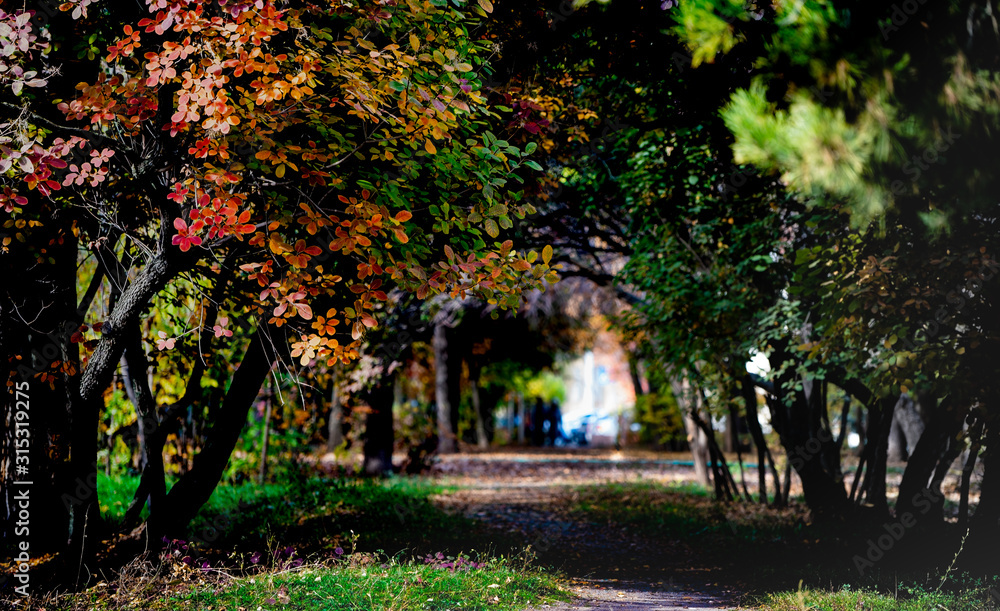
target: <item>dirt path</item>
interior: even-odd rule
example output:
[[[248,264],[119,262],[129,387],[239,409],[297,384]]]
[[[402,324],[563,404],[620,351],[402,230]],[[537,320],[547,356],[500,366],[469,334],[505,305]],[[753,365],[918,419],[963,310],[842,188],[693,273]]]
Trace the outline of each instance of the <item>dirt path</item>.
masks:
[[[676,611],[691,609],[734,609],[718,597],[700,592],[676,590],[643,589],[620,584],[605,587],[599,584],[572,589],[575,596],[573,601],[534,608],[530,611]]]
[[[570,587],[576,597],[572,602],[541,608],[553,611],[585,610],[598,611],[670,611],[682,609],[733,609],[739,593],[727,589],[723,570],[698,560],[696,552],[678,540],[655,540],[615,523],[594,523],[573,512],[579,485],[646,481],[663,482],[691,481],[694,472],[680,456],[677,460],[624,455],[612,452],[591,452],[581,455],[555,451],[447,457],[437,464],[433,473],[442,483],[458,485],[460,489],[434,498],[435,503],[449,511],[458,512],[483,523],[505,537],[523,541],[543,564],[554,567],[570,578]]]

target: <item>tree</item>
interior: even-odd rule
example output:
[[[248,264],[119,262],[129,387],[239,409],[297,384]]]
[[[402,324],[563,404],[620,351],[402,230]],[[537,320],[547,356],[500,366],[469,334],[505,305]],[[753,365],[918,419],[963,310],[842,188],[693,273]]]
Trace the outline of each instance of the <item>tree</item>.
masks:
[[[397,287],[423,298],[438,293],[475,294],[513,308],[523,288],[538,285],[531,261],[510,242],[488,242],[528,210],[513,187],[526,170],[524,152],[490,133],[491,112],[479,90],[489,44],[470,35],[483,8],[416,0],[391,5],[331,6],[306,1],[283,4],[153,2],[116,11],[91,0],[74,0],[51,14],[26,11],[0,14],[0,22],[14,37],[3,49],[0,83],[17,97],[3,103],[4,129],[0,143],[5,236],[2,259],[8,278],[16,270],[31,270],[31,281],[6,286],[3,299],[3,344],[15,372],[36,389],[35,463],[62,503],[52,503],[53,549],[68,536],[66,584],[85,583],[101,525],[95,483],[97,424],[111,379],[123,354],[129,366],[145,462],[137,502],[151,501],[150,540],[180,533],[217,484],[254,396],[277,361],[288,367],[355,359],[366,329],[379,325],[388,288]],[[168,429],[190,407],[206,419],[211,429],[191,471],[166,493],[158,455]],[[143,362],[153,342],[188,378],[148,387]],[[207,371],[217,371],[228,388],[218,405],[205,406]],[[219,364],[220,346],[246,341],[238,369]],[[51,431],[60,442],[56,462],[46,462],[40,447]],[[166,301],[181,305],[173,311],[156,307]]]
[[[838,354],[872,355],[870,359],[854,358],[855,380],[879,391],[884,404],[868,419],[881,429],[865,450],[869,468],[864,478],[884,506],[884,451],[896,393],[918,392],[930,420],[909,459],[896,506],[897,514],[910,510],[918,494],[938,499],[938,509],[927,516],[925,527],[940,523],[940,481],[969,436],[978,453],[979,438],[1000,440],[995,406],[997,390],[982,363],[995,362],[995,314],[992,310],[996,261],[993,255],[996,174],[980,153],[993,147],[997,113],[995,90],[997,53],[990,10],[971,3],[917,4],[907,14],[890,2],[760,5],[749,11],[733,2],[695,1],[680,6],[676,31],[691,47],[694,64],[736,54],[757,57],[753,83],[735,92],[722,114],[733,136],[736,159],[779,174],[792,192],[815,207],[847,212],[854,227],[869,230],[846,235],[804,255],[799,279],[821,288],[818,306],[826,327],[800,349],[830,366]],[[977,552],[998,536],[996,453],[987,450],[981,501],[973,521]]]

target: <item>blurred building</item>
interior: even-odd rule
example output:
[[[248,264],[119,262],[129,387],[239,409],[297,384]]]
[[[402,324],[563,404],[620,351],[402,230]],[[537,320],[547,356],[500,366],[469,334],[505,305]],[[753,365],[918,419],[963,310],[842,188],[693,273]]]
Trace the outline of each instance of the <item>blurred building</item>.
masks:
[[[593,348],[567,364],[562,370],[566,391],[566,399],[563,405],[563,428],[568,437],[578,442],[585,440],[591,446],[613,446],[619,439],[619,432],[625,433],[633,421],[635,393],[629,372],[627,356],[616,335],[605,329],[599,332]]]

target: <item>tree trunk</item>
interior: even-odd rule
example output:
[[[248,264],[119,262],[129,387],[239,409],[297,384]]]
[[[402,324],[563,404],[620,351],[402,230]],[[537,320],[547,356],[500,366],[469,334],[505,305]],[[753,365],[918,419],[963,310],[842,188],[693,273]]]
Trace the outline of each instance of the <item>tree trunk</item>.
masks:
[[[737,451],[738,441],[738,426],[736,417],[731,409],[725,417],[725,422],[723,434],[723,451],[727,453],[732,453]]]
[[[934,406],[922,405],[904,394],[900,399],[895,408],[888,444],[888,460],[898,462],[907,460],[914,451],[925,429],[925,424],[920,412],[932,410]]]
[[[265,403],[265,413],[263,417],[261,446],[260,457],[260,466],[258,476],[258,485],[263,486],[266,480],[270,426],[271,422],[273,402],[273,398],[272,394],[268,393]]]
[[[775,481],[776,499],[780,494],[780,480],[775,469],[760,426],[756,393],[753,383],[749,376],[745,375],[740,380],[742,397],[745,405],[746,419],[750,433],[757,451],[758,471],[758,481],[759,503],[767,505],[768,497],[766,481],[767,477],[767,466],[766,459],[771,459],[771,467]]]
[[[107,387],[125,349],[128,331],[136,324],[142,312],[150,301],[177,271],[162,253],[154,257],[136,278],[124,290],[104,323],[101,337],[81,376],[78,391],[71,399],[70,408],[72,416],[70,469],[75,488],[75,495],[64,500],[71,512],[69,541],[66,558],[70,561],[64,578],[77,589],[89,580],[96,550],[94,528],[101,524],[100,509],[96,485],[99,420],[103,404],[103,394]]]
[[[489,447],[489,439],[486,424],[486,415],[483,413],[480,398],[479,385],[478,380],[471,380],[470,388],[471,392],[471,400],[476,422],[477,447],[481,450],[487,450]]]
[[[448,359],[448,348],[447,327],[439,321],[434,328],[432,344],[435,358],[435,392],[437,407],[438,452],[442,454],[454,453],[457,449],[452,412],[451,399],[449,390],[449,375],[456,375],[449,371],[451,364]]]
[[[968,565],[976,567],[977,572],[988,574],[1000,570],[1000,559],[996,552],[996,544],[1000,537],[1000,421],[995,416],[984,425],[984,440],[985,452],[983,456],[984,472],[981,487],[980,502],[970,522],[969,536],[967,540]]]
[[[868,467],[865,473],[861,491],[858,498],[863,498],[876,512],[880,517],[889,517],[886,486],[888,439],[896,401],[892,397],[888,396],[881,401],[881,405],[875,409],[869,408],[871,416],[868,429],[870,449],[868,456]]]
[[[753,502],[752,496],[750,494],[747,487],[743,460],[742,455],[742,448],[737,436],[737,438],[734,445],[737,456],[741,479],[740,482],[743,491],[744,497],[747,502]],[[729,418],[732,422],[738,422],[738,413],[735,404],[730,403]],[[764,498],[766,499],[766,494]]]
[[[629,372],[635,395],[637,398],[646,394],[642,382],[642,377],[640,373],[638,361],[631,353],[628,358]]]
[[[364,455],[363,472],[368,475],[385,475],[393,472],[392,456],[394,443],[393,414],[394,385],[392,379],[383,377],[379,384],[367,393],[366,401],[370,409],[367,415],[364,437]]]
[[[149,473],[144,493],[134,500],[138,505],[138,511],[141,511],[143,503],[147,502],[150,512],[166,493],[162,445],[157,446],[153,442],[159,422],[155,400],[148,382],[148,360],[141,343],[140,329],[137,325],[132,331],[122,361],[122,377],[136,410],[137,426],[137,436],[140,452],[140,466],[143,471]]]
[[[681,409],[687,434],[687,439],[692,455],[695,471],[695,477],[697,481],[707,488],[711,485],[708,467],[709,455],[707,435],[700,429],[692,416],[692,410],[695,409],[696,401],[691,389],[689,381],[685,378],[680,381],[671,382],[675,397]]]
[[[981,448],[984,421],[984,417],[977,409],[975,420],[970,429],[969,435],[971,443],[962,473],[960,489],[960,499],[958,520],[961,526],[965,526],[968,522],[969,500],[969,492],[972,476]]]
[[[700,401],[693,404],[694,408],[691,413],[695,423],[705,434],[711,461],[712,475],[715,486],[717,499],[726,501],[730,501],[739,496],[737,485],[728,466],[726,459],[716,440],[715,432],[711,423],[711,417],[707,410],[708,403],[703,388],[699,387],[697,391],[697,397]],[[701,404],[706,406],[706,419],[702,419],[699,412]]]
[[[792,469],[797,473],[802,483],[806,503],[816,517],[837,519],[844,516],[850,508],[842,479],[839,475],[839,460],[834,466],[831,448],[835,443],[824,417],[825,403],[824,393],[825,381],[818,387],[819,382],[803,383],[803,390],[795,392],[792,396],[793,406],[786,405],[783,389],[790,380],[777,380],[774,384],[755,382],[769,392],[768,401],[774,427],[778,433]]]
[[[159,510],[151,514],[147,524],[150,540],[156,542],[163,536],[182,538],[187,525],[209,498],[219,482],[242,430],[247,421],[248,413],[277,357],[276,348],[284,353],[286,339],[276,333],[272,334],[270,328],[261,326],[253,336],[236,371],[206,438],[206,443],[194,459],[192,468],[171,488]]]
[[[775,505],[782,507],[787,506],[790,493],[792,479],[794,470],[792,469],[790,461],[785,465],[785,472],[780,494],[780,503]]]
[[[331,380],[329,393],[330,397],[330,408],[328,418],[328,436],[326,446],[327,452],[332,452],[338,448],[344,443],[343,426],[343,408],[339,384],[339,368],[335,367],[331,374]]]
[[[917,443],[909,459],[900,484],[896,510],[897,517],[906,512],[914,514],[919,522],[934,518],[939,522],[942,517],[943,497],[933,492],[930,483],[936,467],[941,460],[948,452],[950,445],[958,443],[956,437],[960,433],[966,410],[953,408],[947,398],[938,405],[928,404],[923,407],[931,413],[930,422]],[[929,513],[925,504],[929,501],[934,510]],[[918,504],[921,510],[917,511]]]

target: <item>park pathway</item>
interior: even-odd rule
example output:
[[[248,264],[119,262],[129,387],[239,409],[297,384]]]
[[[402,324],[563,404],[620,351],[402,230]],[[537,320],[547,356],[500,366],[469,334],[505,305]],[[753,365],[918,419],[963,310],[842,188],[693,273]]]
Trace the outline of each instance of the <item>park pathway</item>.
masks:
[[[583,586],[571,588],[575,598],[568,602],[532,608],[530,611],[665,611],[735,609],[717,596],[701,592],[678,590],[668,590],[646,589],[641,586],[636,587],[620,584],[605,586],[595,584],[591,586]]]
[[[433,500],[446,511],[459,512],[486,525],[506,537],[522,541],[543,564],[555,567],[570,579],[572,601],[539,607],[531,611],[672,611],[686,609],[735,609],[739,593],[725,586],[724,568],[708,564],[682,541],[654,539],[616,523],[600,523],[584,520],[572,511],[581,485],[609,483],[652,482],[662,483],[691,481],[693,472],[680,455],[676,460],[653,459],[629,454],[593,451],[580,454],[554,450],[550,452],[498,453],[445,457],[435,466],[433,474],[443,483],[460,485],[459,489],[438,496]]]

